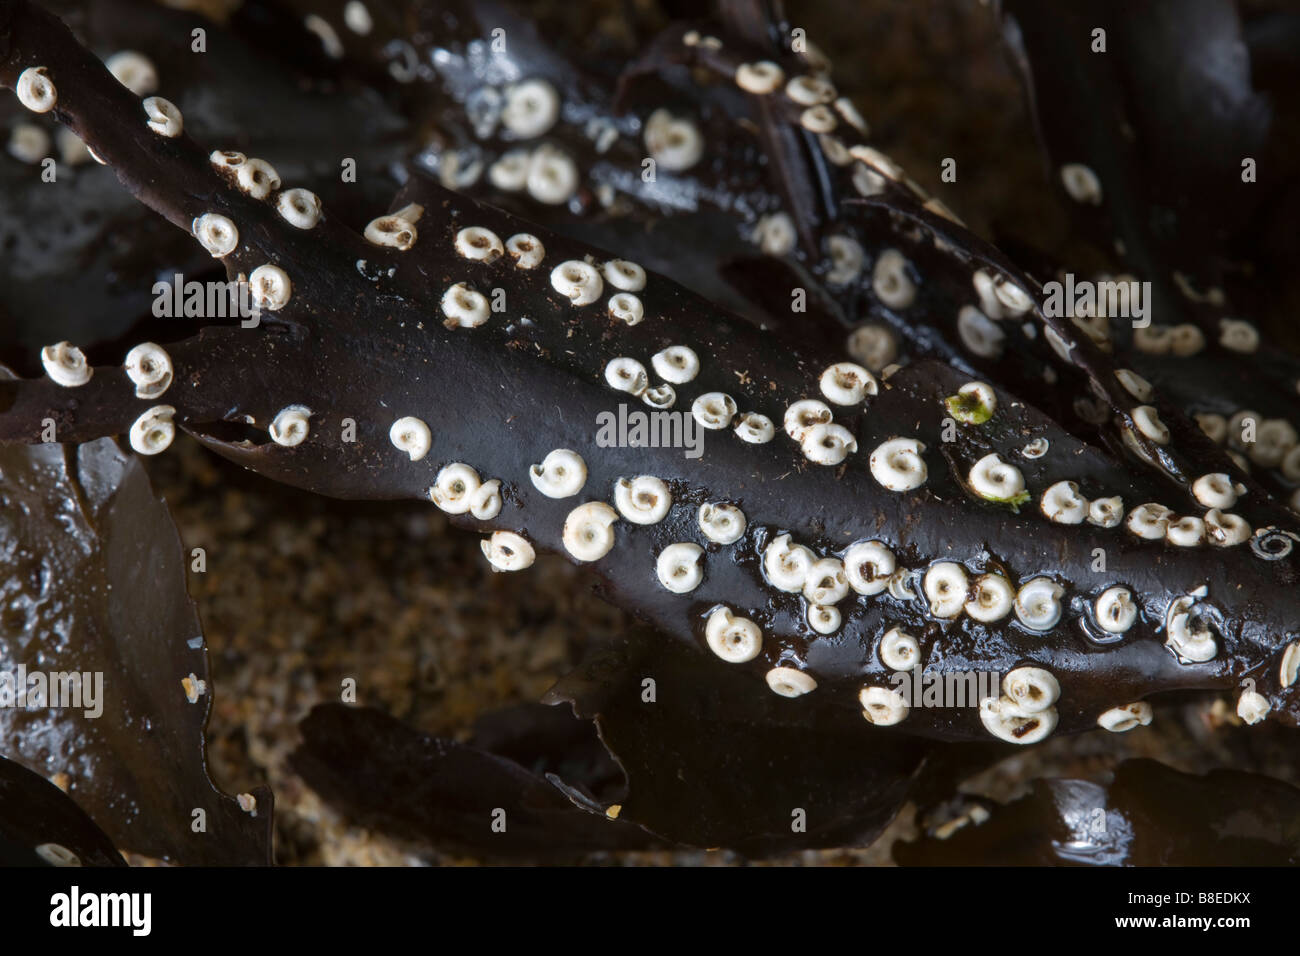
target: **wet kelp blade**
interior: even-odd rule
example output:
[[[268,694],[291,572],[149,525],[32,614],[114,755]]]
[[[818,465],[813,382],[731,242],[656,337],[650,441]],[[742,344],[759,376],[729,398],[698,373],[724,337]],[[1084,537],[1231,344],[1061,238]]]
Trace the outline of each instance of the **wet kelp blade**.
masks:
[[[254,789],[255,815],[215,788],[205,768],[203,731],[212,701],[205,645],[196,610],[186,590],[185,556],[167,509],[152,491],[140,460],[123,452],[112,439],[76,446],[52,444],[0,448],[0,553],[5,554],[3,630],[0,634],[0,698],[8,696],[10,706],[0,707],[0,752],[39,773],[66,775],[68,795],[124,850],[181,864],[269,864],[272,799],[267,788]]]
[[[460,852],[497,860],[569,860],[594,852],[647,848],[660,842],[632,824],[591,813],[575,805],[543,772],[549,761],[539,754],[558,745],[562,751],[588,752],[595,738],[588,723],[568,717],[565,728],[534,722],[525,739],[524,727],[517,718],[509,718],[507,734],[498,719],[491,735],[497,745],[513,750],[518,757],[532,750],[528,765],[478,747],[423,733],[374,708],[326,704],[316,706],[301,724],[303,743],[290,758],[292,766],[308,784],[352,822],[442,852]],[[573,772],[576,765],[566,757],[555,766]],[[575,740],[573,723],[583,732]]]
[[[674,841],[708,848],[723,847],[756,856],[834,846],[865,846],[874,840],[900,809],[931,744],[872,728],[856,713],[826,705],[811,695],[793,700],[770,693],[758,694],[747,677],[713,661],[700,652],[652,633],[637,633],[625,643],[603,649],[549,691],[546,700],[570,701],[577,713],[595,720],[603,740],[627,776],[626,794],[620,798],[618,816]]]
[[[398,184],[390,169],[416,148],[406,123],[372,89],[305,76],[277,58],[262,56],[249,38],[195,13],[121,0],[55,0],[44,6],[65,21],[86,48],[108,63],[124,51],[136,51],[157,77],[157,93],[175,103],[184,116],[185,128],[221,149],[250,150],[270,162],[285,182],[317,193],[335,216],[359,218],[368,207],[384,203]],[[223,267],[181,232],[168,228],[119,185],[112,169],[97,164],[72,133],[62,129],[52,116],[31,113],[10,97],[0,98],[0,129],[35,125],[49,138],[53,178],[40,166],[0,154],[0,241],[6,253],[0,260],[0,344],[5,360],[31,371],[31,350],[66,338],[84,347],[116,339],[152,311],[155,281],[181,273],[187,280],[222,279]],[[167,340],[194,328],[169,319],[170,325],[150,332]],[[349,159],[356,168],[349,182],[340,174]],[[203,51],[194,50],[196,30],[202,31]]]

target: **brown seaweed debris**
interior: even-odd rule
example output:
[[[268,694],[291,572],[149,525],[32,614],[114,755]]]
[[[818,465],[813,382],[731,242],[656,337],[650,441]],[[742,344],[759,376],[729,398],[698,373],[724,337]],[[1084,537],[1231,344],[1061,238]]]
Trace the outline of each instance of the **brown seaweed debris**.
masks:
[[[612,599],[790,696],[815,690],[876,722],[943,737],[1029,740],[1094,727],[1110,712],[1161,690],[1253,684],[1241,707],[1295,721],[1293,539],[1284,511],[1259,494],[1206,510],[1191,489],[1204,436],[1183,422],[1167,428],[1153,407],[1131,405],[1103,353],[1081,342],[1077,361],[1126,417],[1133,444],[1164,467],[1132,468],[1078,441],[1011,393],[990,388],[992,420],[945,435],[945,400],[968,383],[957,371],[920,362],[881,382],[865,370],[794,349],[773,363],[766,337],[639,266],[411,177],[392,207],[358,235],[314,205],[306,228],[273,169],[250,156],[198,147],[170,109],[147,107],[126,88],[100,81],[105,72],[48,14],[14,3],[3,80],[19,87],[39,69],[54,109],[141,198],[223,258],[232,279],[245,274],[264,310],[257,327],[215,326],[167,349],[173,385],[143,398],[129,367],[82,372],[75,353],[50,351],[50,378],[6,384],[5,440],[34,441],[48,418],[66,442],[129,431],[138,451],[159,452],[178,425],[223,455],[280,480],[338,497],[430,497],[458,523],[489,534],[484,551],[500,569],[524,567],[539,546],[594,565]],[[894,631],[913,639],[929,673],[991,671],[1007,679],[980,714],[912,707],[881,642]],[[637,400],[655,410],[680,409],[707,436],[700,460],[663,448],[601,449],[592,433],[605,416]],[[655,558],[673,544],[696,544],[705,571],[698,586],[680,593],[663,583]],[[1054,451],[1035,461],[1018,457],[1024,443],[1043,437]],[[972,238],[970,255],[1015,274]],[[231,439],[232,425],[274,440]],[[1021,284],[1027,317],[1042,311]],[[937,229],[925,209],[909,213]]]
[[[895,810],[921,747],[905,735],[1032,744],[1057,731],[1124,730],[1151,717],[1144,699],[1158,692],[1237,688],[1242,719],[1297,721],[1296,520],[1177,407],[1047,307],[1040,285],[920,193],[891,161],[850,132],[828,147],[827,217],[876,217],[869,275],[865,255],[847,285],[926,341],[934,328],[953,328],[933,351],[958,367],[920,360],[890,374],[847,361],[818,335],[789,347],[634,260],[471,199],[413,170],[389,210],[356,231],[311,189],[285,181],[274,165],[218,142],[199,146],[175,102],[124,88],[49,15],[22,1],[0,4],[0,77],[27,107],[62,121],[145,203],[198,241],[258,307],[250,322],[208,322],[199,336],[163,346],[141,341],[119,366],[92,367],[77,347],[53,342],[41,354],[47,377],[0,384],[0,440],[81,442],[124,432],[141,455],[163,452],[180,428],[219,454],[274,479],[337,498],[427,498],[462,527],[485,534],[483,556],[498,571],[523,571],[542,547],[592,567],[607,595],[678,642],[651,666],[719,706],[718,719],[766,729],[767,746],[790,758],[807,732],[883,741],[868,760],[888,794],[838,820],[833,802],[817,840],[868,839]],[[780,847],[749,798],[734,816],[657,820],[646,788],[674,783],[626,766],[635,821],[671,839]],[[793,78],[764,118],[768,146],[827,135],[830,81],[814,72]],[[676,28],[664,35],[687,64],[734,77],[746,94],[762,97],[771,73],[715,35]],[[674,415],[696,454],[598,436],[629,412]],[[1014,317],[1025,342],[1003,353],[960,299],[974,295]],[[618,731],[607,705],[570,694],[581,712],[604,724],[612,750],[657,753],[674,731],[644,741]],[[971,675],[995,675],[957,710],[929,704],[927,678],[949,689]],[[700,143],[664,118],[663,165],[684,164]],[[902,240],[932,256],[944,282],[921,282]],[[1027,403],[1047,366],[1061,372],[1044,412]],[[514,135],[536,138],[529,121],[550,102],[536,87]],[[708,691],[725,683],[753,693],[732,709]],[[803,196],[792,152],[776,191]],[[568,173],[547,153],[541,197]],[[791,227],[806,248],[818,241],[818,217]],[[736,781],[752,789],[762,749]],[[1082,429],[1079,401],[1103,412]],[[957,341],[985,363],[960,359]],[[682,789],[711,784],[697,772]]]

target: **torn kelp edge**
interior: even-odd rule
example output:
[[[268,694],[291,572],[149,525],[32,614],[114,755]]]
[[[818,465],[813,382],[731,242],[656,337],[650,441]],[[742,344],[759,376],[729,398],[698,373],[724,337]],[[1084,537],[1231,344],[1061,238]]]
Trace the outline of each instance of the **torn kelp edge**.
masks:
[[[492,859],[572,861],[596,854],[663,847],[661,842],[614,813],[594,815],[577,807],[549,779],[554,773],[538,773],[515,760],[480,747],[422,733],[374,709],[320,703],[301,721],[302,742],[289,759],[293,768],[321,797],[337,807],[349,822],[444,852],[467,853]],[[532,722],[528,732],[559,754],[548,753],[546,763],[563,758],[584,744],[568,733],[559,737],[543,718]],[[497,744],[518,743],[526,749],[538,743],[517,737]]]

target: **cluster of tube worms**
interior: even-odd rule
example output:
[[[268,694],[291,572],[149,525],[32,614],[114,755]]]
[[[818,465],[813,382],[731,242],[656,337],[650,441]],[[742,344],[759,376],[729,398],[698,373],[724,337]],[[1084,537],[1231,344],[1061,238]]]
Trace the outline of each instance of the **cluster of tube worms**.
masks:
[[[1147,697],[1172,690],[1239,690],[1236,711],[1245,723],[1299,718],[1300,605],[1294,544],[1300,540],[1300,359],[1280,353],[1260,368],[1266,336],[1213,286],[1201,292],[1189,280],[1158,322],[1130,328],[1095,306],[1070,319],[1049,308],[1045,285],[970,231],[869,140],[869,125],[834,84],[826,57],[780,22],[669,26],[611,89],[593,83],[521,26],[495,51],[496,5],[409,4],[416,19],[456,10],[456,30],[415,29],[362,4],[285,4],[328,58],[421,90],[441,125],[439,140],[415,153],[389,210],[354,228],[308,187],[285,182],[269,162],[194,136],[147,51],[88,51],[37,5],[9,0],[0,77],[31,114],[51,114],[142,201],[185,232],[266,310],[252,330],[214,322],[182,342],[135,344],[119,366],[93,367],[75,344],[57,341],[39,354],[46,375],[5,384],[0,440],[35,443],[50,419],[63,443],[122,433],[140,455],[162,453],[180,432],[272,479],[340,498],[420,498],[482,537],[482,555],[496,572],[524,572],[545,549],[591,566],[613,600],[699,653],[699,668],[744,668],[756,694],[820,698],[893,732],[1024,744],[1089,729],[1124,732],[1153,720]],[[735,241],[795,277],[791,287],[826,306],[737,315],[691,281],[712,253],[646,234],[630,252],[604,222],[722,221]],[[603,448],[594,441],[598,414],[624,402],[688,416],[706,437],[698,461],[672,448]],[[963,711],[910,706],[891,677],[918,668],[934,674],[1000,673],[1000,692]],[[1113,192],[1104,172],[1072,158],[1057,167],[1062,194],[1088,210],[1107,209]],[[635,100],[638,81],[655,73],[674,91],[664,102]],[[258,437],[229,438],[232,423]]]

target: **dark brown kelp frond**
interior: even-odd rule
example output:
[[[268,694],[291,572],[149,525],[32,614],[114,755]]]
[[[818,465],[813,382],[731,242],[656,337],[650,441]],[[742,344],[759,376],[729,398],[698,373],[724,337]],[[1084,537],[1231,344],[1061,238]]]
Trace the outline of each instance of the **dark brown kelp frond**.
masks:
[[[1191,480],[1135,423],[1132,413],[1137,404],[1115,376],[1118,367],[1067,319],[1044,309],[1039,283],[967,229],[942,202],[930,196],[893,160],[867,143],[866,128],[851,102],[838,92],[823,64],[812,67],[792,51],[761,49],[744,43],[711,41],[679,25],[668,30],[631,70],[635,74],[681,64],[704,69],[742,89],[772,141],[778,131],[797,136],[798,146],[770,149],[776,182],[787,201],[772,222],[795,214],[799,233],[816,231],[812,254],[774,246],[770,251],[800,259],[820,291],[838,302],[843,316],[877,321],[848,338],[848,349],[876,372],[905,353],[913,359],[929,354],[988,375],[1020,394],[1046,393],[1045,408],[1079,435],[1133,445],[1141,460],[1156,463],[1185,485]],[[1197,447],[1203,463],[1214,463],[1241,479],[1245,474],[1189,426],[1187,440]],[[775,35],[788,36],[789,30],[773,27]]]
[[[50,379],[9,384],[0,438],[36,442],[47,418],[68,441],[126,429],[144,453],[165,448],[175,421],[222,454],[267,476],[325,494],[353,498],[429,498],[459,525],[488,534],[483,552],[499,570],[522,570],[542,548],[593,566],[610,598],[690,647],[704,681],[730,667],[747,676],[755,694],[800,697],[901,730],[950,739],[1039,740],[1056,730],[1118,729],[1158,691],[1249,686],[1238,705],[1245,718],[1297,720],[1300,613],[1294,526],[1274,503],[1216,478],[1199,501],[1179,429],[1156,453],[1186,476],[1173,486],[1158,468],[1134,468],[1084,442],[1016,394],[940,364],[916,363],[884,379],[811,347],[774,352],[772,338],[642,267],[412,176],[389,212],[357,235],[329,215],[284,206],[289,192],[226,180],[196,143],[152,131],[134,96],[85,101],[111,112],[87,120],[77,90],[104,78],[51,19],[19,3],[3,80],[37,65],[60,91],[57,107],[98,152],[101,129],[122,177],[185,229],[202,216],[223,216],[217,234],[230,275],[245,272],[275,323],[213,328],[169,351],[171,382],[162,392],[116,368],[88,373],[68,351],[49,354]],[[673,413],[678,440],[637,441],[627,427],[629,413]],[[925,680],[955,681],[982,707],[933,707]],[[997,290],[1025,314],[1036,301],[1011,273]],[[1135,446],[1152,450],[1149,415]]]
[[[1284,125],[1290,93],[1274,103],[1258,89],[1238,7],[1224,0],[1163,1],[1140,6],[1113,2],[1041,4],[1012,2],[1005,5],[1005,32],[1031,101],[1055,190],[1070,209],[1079,230],[1119,275],[1076,277],[1145,284],[1146,316],[1142,322],[1108,322],[1095,306],[1077,313],[1069,290],[1059,300],[1083,334],[1096,338],[1136,375],[1138,391],[1153,391],[1199,426],[1270,493],[1300,512],[1300,362],[1295,357],[1295,276],[1276,268],[1276,224],[1296,204],[1294,132]]]
[[[756,693],[744,674],[720,669],[701,680],[700,660],[687,646],[665,644],[664,636],[640,628],[621,644],[596,649],[584,663],[550,690],[545,700],[568,702],[577,714],[594,720],[604,743],[626,775],[626,791],[596,799],[574,792],[575,801],[595,812],[635,823],[668,839],[704,847],[726,847],[754,856],[824,847],[869,845],[893,818],[906,800],[932,744],[867,726],[853,713],[813,694],[798,706],[778,695]]]
[[[1044,409],[1082,437],[1126,448],[1187,487],[1204,473],[1226,474],[1261,497],[1266,491],[1285,503],[1298,493],[1300,454],[1294,425],[1300,364],[1279,351],[1262,349],[1253,325],[1235,317],[1222,301],[1207,303],[1169,285],[1179,264],[1164,262],[1154,293],[1130,304],[1146,311],[1130,328],[1105,313],[1106,295],[1076,315],[1072,292],[1050,291],[964,228],[942,203],[930,197],[894,162],[866,142],[862,125],[821,66],[803,65],[793,53],[708,37],[683,26],[667,31],[634,69],[639,72],[679,64],[703,68],[746,91],[764,121],[798,133],[806,150],[774,152],[774,175],[787,194],[796,183],[823,183],[831,197],[815,226],[822,255],[789,250],[791,259],[804,261],[821,292],[838,300],[843,315],[873,320],[848,338],[849,351],[876,371],[890,361],[932,355],[975,370],[1019,393],[1039,395]],[[1178,434],[1178,446],[1198,467],[1173,459],[1161,449],[1166,426]],[[1128,303],[1128,276],[1098,276],[1103,291],[1113,277]],[[1115,132],[1088,141],[1094,150],[1125,139]],[[1084,47],[1089,33],[1072,20],[1071,44]],[[1183,196],[1178,208],[1198,209],[1193,196]],[[808,201],[780,216],[819,207]],[[1155,210],[1132,227],[1160,220]],[[1121,245],[1146,246],[1121,234]],[[1184,163],[1198,163],[1193,151],[1185,150]],[[1069,109],[1053,108],[1058,125]],[[789,37],[790,30],[774,28],[774,35]],[[1075,132],[1087,123],[1065,124]]]
[[[6,609],[0,652],[4,664],[0,716],[7,757],[55,780],[122,850],[185,865],[263,865],[271,863],[272,794],[263,786],[237,799],[218,790],[207,775],[203,733],[212,702],[205,644],[195,608],[186,591],[186,557],[165,506],[152,491],[140,460],[121,451],[110,438],[82,445],[0,446],[6,508],[0,514],[0,551],[9,557],[0,586]],[[36,677],[48,678],[43,700],[34,699]]]
[[[743,272],[746,281],[771,266],[763,253],[785,248],[782,228],[794,196],[820,204],[811,185],[791,185],[793,174],[773,178],[766,168],[773,160],[767,130],[798,139],[800,131],[758,120],[763,109],[729,81],[700,85],[685,64],[672,62],[651,81],[635,84],[621,98],[611,91],[619,75],[617,66],[589,55],[576,59],[561,40],[502,4],[412,1],[376,11],[368,32],[359,38],[341,30],[336,69],[347,75],[383,75],[385,88],[396,82],[398,97],[416,99],[411,111],[429,116],[434,132],[415,162],[447,188],[479,197],[561,232],[622,253],[753,320],[807,338],[833,332],[834,341],[842,340],[842,322],[820,324],[818,310],[795,316],[785,305],[789,289],[776,299],[733,288],[719,277],[720,268]],[[337,23],[343,18],[334,6],[294,2],[289,9]],[[697,251],[688,258],[678,254],[688,242]],[[798,285],[813,286],[812,276],[800,274]],[[807,259],[816,262],[821,254],[812,248]]]
[[[290,758],[295,771],[326,800],[339,806],[352,822],[445,852],[458,852],[499,860],[571,860],[595,853],[662,847],[661,842],[630,823],[580,808],[550,779],[552,772],[544,767],[540,770],[490,749],[423,734],[375,709],[326,704],[315,707],[301,723],[302,743]],[[535,736],[548,721],[535,711],[529,710],[528,730]],[[568,717],[599,748],[589,723]],[[559,746],[577,746],[577,742],[557,735]]]

